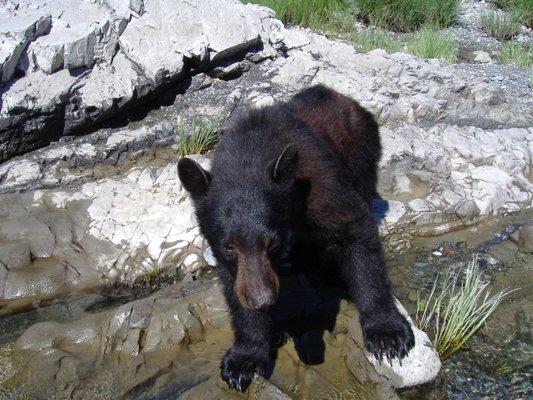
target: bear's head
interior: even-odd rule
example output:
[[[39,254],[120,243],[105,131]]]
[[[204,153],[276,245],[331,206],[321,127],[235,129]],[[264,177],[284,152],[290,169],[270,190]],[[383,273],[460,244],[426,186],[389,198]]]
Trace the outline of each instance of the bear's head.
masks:
[[[201,230],[211,247],[220,267],[229,271],[233,277],[236,296],[243,307],[254,310],[266,310],[275,303],[279,289],[279,282],[276,270],[289,245],[289,232],[294,218],[296,198],[299,197],[296,181],[298,165],[298,152],[294,145],[287,145],[269,160],[262,162],[252,162],[253,166],[246,165],[246,161],[230,159],[219,145],[215,154],[211,172],[204,170],[198,163],[188,158],[180,158],[178,165],[179,177],[185,188],[192,196]]]

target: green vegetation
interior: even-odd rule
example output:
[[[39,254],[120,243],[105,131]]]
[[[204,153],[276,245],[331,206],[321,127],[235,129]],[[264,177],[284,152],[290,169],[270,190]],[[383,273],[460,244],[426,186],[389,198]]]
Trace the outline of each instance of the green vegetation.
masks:
[[[343,31],[352,21],[352,28],[355,16],[351,10],[353,10],[352,3],[345,0],[250,0],[246,3],[252,3],[262,5],[273,9],[276,13],[277,17],[284,22],[292,24],[319,30],[334,31]]]
[[[514,63],[520,67],[526,67],[533,66],[533,50],[516,42],[508,42],[503,44],[498,57],[501,63]]]
[[[449,26],[453,21],[459,8],[459,0],[453,0],[355,0],[359,13],[365,20],[371,24],[398,31],[407,32],[411,32],[428,23],[441,27]]]
[[[181,155],[198,154],[203,153],[213,148],[218,138],[218,121],[210,120],[200,120],[196,117],[193,117],[190,129],[186,129],[183,120],[180,120],[178,124],[179,147]]]
[[[508,40],[514,37],[518,33],[519,25],[517,21],[514,18],[501,13],[495,12],[487,12],[482,15],[482,27],[485,32],[495,38],[499,40]]]
[[[456,61],[457,57],[457,47],[452,34],[439,30],[436,26],[424,25],[414,36],[410,41],[408,47],[408,51],[419,58],[438,58],[443,59],[451,63]]]
[[[529,0],[494,0],[495,4],[499,7],[509,12],[515,20],[524,25],[530,28],[533,28],[533,1]]]
[[[153,268],[144,275],[142,279],[142,283],[147,286],[157,283],[161,278],[164,274],[163,270],[158,266],[154,266]]]
[[[403,46],[402,42],[394,37],[391,33],[379,28],[369,28],[360,34],[354,37],[353,40],[363,52],[367,52],[373,49],[383,49],[390,53],[396,52],[402,50]]]
[[[485,322],[506,296],[514,290],[505,289],[492,296],[487,289],[488,283],[482,282],[482,275],[478,267],[477,260],[475,256],[465,271],[465,276],[460,284],[458,275],[452,278],[452,270],[448,271],[444,278],[440,294],[436,295],[439,277],[436,279],[428,298],[424,301],[418,299],[416,321],[420,328],[432,333],[434,345],[439,355],[443,358],[448,357],[463,347],[469,339]]]

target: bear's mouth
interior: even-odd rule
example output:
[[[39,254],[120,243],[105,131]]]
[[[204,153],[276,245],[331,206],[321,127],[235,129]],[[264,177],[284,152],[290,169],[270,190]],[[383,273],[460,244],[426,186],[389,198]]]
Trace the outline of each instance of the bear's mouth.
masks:
[[[265,310],[271,307],[275,304],[279,290],[279,279],[270,262],[266,250],[248,250],[237,247],[237,271],[234,290],[240,303],[244,308],[252,310]]]

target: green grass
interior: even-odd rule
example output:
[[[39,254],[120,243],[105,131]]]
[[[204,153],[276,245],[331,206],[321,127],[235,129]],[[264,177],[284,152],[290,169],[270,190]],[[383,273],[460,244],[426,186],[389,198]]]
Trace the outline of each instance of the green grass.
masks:
[[[533,66],[533,50],[516,42],[508,42],[503,44],[498,57],[501,63],[514,63],[520,67],[528,67]]]
[[[488,283],[482,281],[482,274],[479,270],[475,256],[466,268],[464,278],[460,284],[458,275],[453,278],[451,270],[445,274],[440,294],[436,294],[439,278],[436,279],[428,298],[424,301],[418,299],[416,320],[419,327],[431,333],[434,345],[439,355],[444,359],[461,349],[471,337],[486,321],[489,316],[493,313],[504,298],[514,290],[505,289],[491,296],[487,288]]]
[[[190,129],[186,129],[184,122],[181,119],[178,124],[179,147],[181,155],[200,154],[205,152],[213,148],[218,138],[218,121],[206,119],[202,120],[196,117],[193,117]]]
[[[443,31],[434,26],[426,25],[419,30],[410,40],[408,47],[408,51],[419,58],[438,58],[443,59],[451,63],[456,61],[457,57],[457,47],[452,34]]]
[[[360,16],[368,23],[397,31],[407,32],[411,32],[428,23],[441,27],[447,27],[453,22],[459,9],[459,0],[355,0]]]
[[[344,31],[349,29],[350,23],[352,27],[355,20],[355,16],[351,2],[347,0],[250,0],[244,2],[262,5],[272,9],[276,12],[276,17],[287,23],[307,27],[318,30],[335,31]]]
[[[499,7],[509,12],[515,20],[524,25],[530,28],[533,28],[533,0],[497,0],[493,2]]]
[[[379,28],[369,28],[358,35],[353,37],[353,40],[358,46],[362,52],[367,52],[374,49],[383,49],[390,53],[401,51],[403,48],[403,43],[394,37],[391,33]]]
[[[499,40],[508,40],[514,37],[518,33],[519,25],[517,21],[512,17],[501,13],[495,12],[487,12],[482,15],[482,28],[486,33],[495,38]]]

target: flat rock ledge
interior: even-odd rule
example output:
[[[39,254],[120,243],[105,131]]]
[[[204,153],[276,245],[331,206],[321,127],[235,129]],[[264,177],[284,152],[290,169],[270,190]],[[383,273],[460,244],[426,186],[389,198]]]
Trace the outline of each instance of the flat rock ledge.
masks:
[[[142,0],[7,0],[0,3],[0,83],[1,108],[0,115],[0,160],[44,145],[66,134],[80,130],[117,114],[120,110],[145,101],[161,89],[190,75],[191,70],[212,70],[222,65],[218,74],[225,75],[223,64],[236,57],[242,60],[249,50],[261,48],[254,52],[253,63],[277,54],[268,41],[270,32],[283,26],[273,18],[272,11],[253,5],[246,5],[236,0],[185,0],[174,2],[159,0],[146,1]]]
[[[147,298],[127,303],[113,310],[92,314],[75,321],[66,323],[42,322],[31,327],[16,341],[15,352],[23,364],[8,382],[20,382],[32,377],[22,388],[16,386],[11,388],[30,396],[37,392],[42,396],[43,392],[55,398],[84,398],[97,389],[106,398],[116,398],[127,394],[142,398],[151,398],[156,392],[179,395],[183,398],[231,398],[235,395],[218,377],[218,367],[221,357],[231,342],[228,311],[217,280],[204,278],[194,282],[182,282],[166,288]],[[275,368],[267,381],[258,378],[249,391],[252,398],[289,399],[293,396],[324,395],[335,392],[355,395],[362,393],[378,398],[397,399],[394,389],[424,384],[435,379],[440,369],[440,361],[426,335],[415,327],[416,345],[407,358],[403,360],[401,368],[394,360],[391,367],[381,365],[364,351],[357,310],[345,300],[340,300],[335,325],[327,330],[318,326],[293,335],[279,350]],[[290,314],[283,314],[292,324],[299,324],[303,321],[319,321],[324,314],[331,312],[329,303],[319,299],[302,276],[296,276],[291,283]],[[321,357],[323,362],[315,363],[316,357]]]

